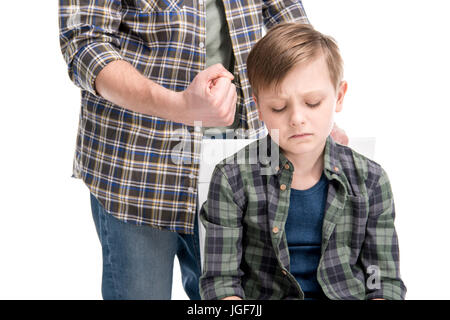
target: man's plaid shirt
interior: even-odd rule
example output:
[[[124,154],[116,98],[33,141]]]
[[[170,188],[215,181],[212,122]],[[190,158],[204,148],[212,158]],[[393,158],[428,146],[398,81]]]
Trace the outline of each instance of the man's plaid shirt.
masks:
[[[94,84],[97,74],[110,62],[121,59],[128,61],[145,76],[166,88],[176,91],[184,91],[197,74],[205,68],[205,31],[206,13],[205,1],[184,0],[59,0],[60,44],[72,81],[81,88],[81,108],[74,160],[74,177],[82,178],[92,192],[110,213],[122,220],[183,233],[192,233],[193,229],[197,196],[197,179],[199,168],[201,133],[199,129],[152,116],[143,115],[109,103],[96,94]],[[239,126],[242,130],[240,137],[253,138],[263,137],[267,130],[259,120],[252,98],[246,68],[246,59],[253,45],[261,38],[263,24],[268,28],[278,23],[288,21],[308,22],[300,0],[223,0],[234,56],[234,74],[238,97]]]
[[[248,159],[251,150],[270,147],[272,139],[268,136],[252,143],[241,151],[245,156],[239,161],[233,156],[218,164],[214,170],[207,201],[203,204],[200,215],[206,229],[204,269],[200,282],[202,299],[219,299],[234,295],[249,299],[303,299],[303,293],[296,279],[290,272],[288,247],[284,230],[289,208],[290,188],[294,170],[292,163],[280,152],[279,157],[279,166],[273,174],[263,173],[267,166],[260,163],[246,164],[242,159]],[[324,153],[324,172],[329,181],[329,187],[322,231],[321,257],[317,272],[317,278],[326,296],[332,299],[404,299],[406,289],[400,277],[399,266],[399,249],[394,223],[395,210],[390,184],[385,171],[377,164],[347,147],[337,144],[329,136]]]

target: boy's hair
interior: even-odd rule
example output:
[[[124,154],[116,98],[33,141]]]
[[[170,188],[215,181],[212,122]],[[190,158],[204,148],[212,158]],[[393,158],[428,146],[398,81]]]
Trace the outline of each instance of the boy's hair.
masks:
[[[331,81],[336,90],[343,78],[343,61],[335,40],[331,37],[323,34],[315,30],[311,25],[293,22],[279,24],[271,28],[264,37],[256,43],[249,54],[247,61],[247,69],[250,84],[256,97],[260,90],[266,89],[273,85],[276,92],[279,85],[290,70],[299,63],[310,61],[322,54],[324,55],[329,71]]]

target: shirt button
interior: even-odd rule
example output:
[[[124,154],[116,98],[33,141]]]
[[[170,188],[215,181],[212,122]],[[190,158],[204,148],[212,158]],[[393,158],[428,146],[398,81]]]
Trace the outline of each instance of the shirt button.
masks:
[[[194,129],[196,132],[200,132],[201,131],[201,127],[197,126],[195,126]]]
[[[279,228],[278,227],[274,227],[272,230],[274,234],[277,234],[279,232]]]
[[[290,168],[289,164],[285,164],[284,168],[288,170]]]
[[[189,177],[190,179],[194,179],[197,177],[195,175],[191,173],[190,175],[189,173]]]
[[[203,5],[204,3],[204,1],[203,0],[199,0],[199,5]]]
[[[204,42],[200,42],[199,45],[200,48],[204,48]]]
[[[188,192],[193,193],[194,192],[194,188],[193,187],[189,187],[188,190]]]
[[[286,190],[286,185],[284,184],[283,183],[280,187],[280,188],[282,191]]]

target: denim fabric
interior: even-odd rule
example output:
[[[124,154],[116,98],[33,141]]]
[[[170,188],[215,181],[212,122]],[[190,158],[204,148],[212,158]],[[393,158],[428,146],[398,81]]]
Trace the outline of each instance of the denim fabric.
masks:
[[[91,193],[91,205],[93,217],[102,248],[103,263],[102,294],[104,300],[167,300],[171,299],[173,266],[175,254],[180,262],[183,286],[189,298],[195,300],[199,300],[199,278],[201,274],[200,257],[198,235],[198,224],[196,219],[194,235],[180,234],[147,226],[140,226],[122,221],[107,213],[98,200]]]

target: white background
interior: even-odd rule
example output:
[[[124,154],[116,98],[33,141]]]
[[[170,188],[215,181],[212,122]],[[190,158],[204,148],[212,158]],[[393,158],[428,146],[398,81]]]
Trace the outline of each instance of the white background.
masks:
[[[397,213],[396,224],[400,242],[401,272],[408,290],[407,299],[450,299],[448,268],[450,262],[448,250],[450,227],[448,149],[449,86],[450,64],[449,59],[450,3],[445,0],[419,1],[415,0],[375,1],[341,0],[303,0],[311,22],[318,30],[337,38],[345,61],[345,76],[350,85],[344,108],[337,121],[352,137],[376,137],[376,161],[383,165],[390,177],[395,197]],[[7,1],[2,4],[0,24],[1,39],[0,62],[1,149],[0,254],[0,299],[100,299],[101,267],[101,252],[90,211],[88,190],[80,181],[71,178],[71,172],[79,110],[79,91],[69,80],[59,46],[58,35],[57,1]],[[175,269],[173,299],[187,298],[181,288],[179,272]]]

